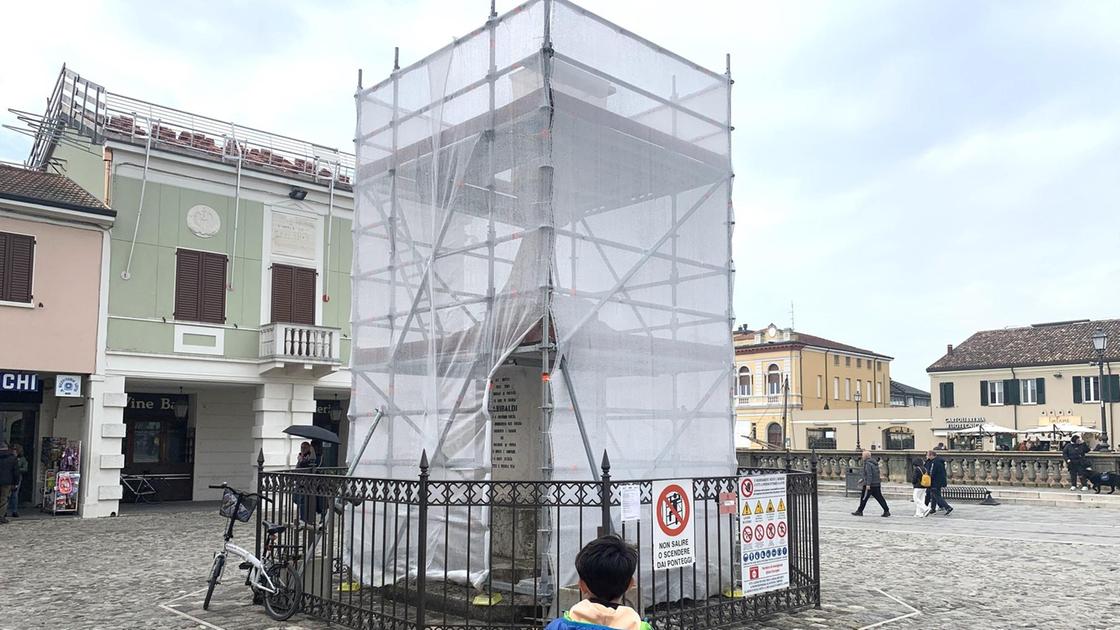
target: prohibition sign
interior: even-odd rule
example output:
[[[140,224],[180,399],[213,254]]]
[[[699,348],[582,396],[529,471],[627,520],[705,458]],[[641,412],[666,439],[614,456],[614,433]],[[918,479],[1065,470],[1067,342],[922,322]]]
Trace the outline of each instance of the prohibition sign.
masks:
[[[691,514],[690,500],[681,485],[673,484],[665,487],[658,498],[657,505],[657,519],[659,527],[666,536],[675,537],[681,534],[687,527]],[[668,523],[670,515],[675,518],[675,523]]]
[[[753,539],[753,532],[752,527],[748,526],[743,528],[742,533],[742,539],[743,543],[751,543]]]
[[[787,527],[785,522],[779,522],[777,526],[777,532],[779,537],[785,537],[787,533]]]
[[[753,494],[754,487],[753,486],[753,480],[748,477],[741,480],[740,485],[741,495],[745,498],[750,498]]]
[[[763,525],[760,524],[755,527],[755,538],[760,540],[764,540],[765,532]]]
[[[766,531],[767,537],[771,539],[774,538],[776,532],[774,524],[771,523],[766,526]]]

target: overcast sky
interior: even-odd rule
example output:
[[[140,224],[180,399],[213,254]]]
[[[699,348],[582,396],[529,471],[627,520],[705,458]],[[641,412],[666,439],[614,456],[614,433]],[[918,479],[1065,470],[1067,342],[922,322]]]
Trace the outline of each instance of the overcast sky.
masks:
[[[740,323],[789,325],[792,301],[798,329],[895,356],[893,375],[904,382],[928,389],[927,366],[975,330],[1066,319],[1120,317],[1120,3],[1107,1],[895,2],[652,2],[648,0],[584,0],[583,6],[703,65],[722,71],[725,51],[733,57],[736,236],[736,310]],[[151,2],[16,3],[4,8],[6,26],[0,49],[0,106],[40,112],[63,62],[114,92],[352,150],[353,92],[359,67],[370,84],[391,71],[393,46],[400,45],[403,65],[482,24],[489,10],[486,0],[425,1],[269,2],[199,2],[191,9]],[[23,161],[30,140],[5,129],[0,134],[0,161]],[[502,0],[499,12],[516,3]]]

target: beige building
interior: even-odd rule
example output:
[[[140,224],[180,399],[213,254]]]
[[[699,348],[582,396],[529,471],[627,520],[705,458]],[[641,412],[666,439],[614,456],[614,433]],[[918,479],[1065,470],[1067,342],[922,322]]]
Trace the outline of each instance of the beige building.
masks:
[[[858,398],[861,411],[890,407],[890,356],[771,324],[762,330],[751,330],[743,325],[734,334],[737,373],[736,390],[736,443],[738,448],[786,446],[795,414],[806,411],[850,410],[853,420]],[[803,436],[788,441],[805,443]]]
[[[58,511],[101,516],[99,499],[121,496],[119,473],[123,463],[120,442],[125,426],[120,419],[125,397],[109,394],[104,366],[104,342],[109,231],[115,220],[115,212],[64,175],[0,165],[0,332],[0,440],[20,447],[30,466],[19,491],[19,502],[25,508],[38,503]],[[59,469],[51,458],[55,452],[43,445],[48,437],[81,452],[98,451],[105,454],[95,459],[81,455],[79,464]],[[56,480],[70,492],[48,493]],[[116,413],[94,414],[92,409],[103,405]],[[65,484],[60,480],[64,470],[68,474]]]
[[[1120,374],[1114,372],[1112,364],[1120,360],[1120,320],[1109,320],[1060,322],[978,332],[956,347],[948,346],[946,354],[928,368],[931,380],[933,428],[935,436],[952,446],[958,446],[945,431],[988,423],[1022,431],[1059,422],[1100,429],[1102,412],[1107,416],[1107,435],[1114,434],[1113,415],[1120,398]],[[1103,368],[1105,378],[1102,384],[1092,337],[1099,330],[1108,335]],[[1013,437],[996,438],[998,446],[1013,447]],[[1091,436],[1088,440],[1092,445],[1096,440]],[[993,447],[989,439],[986,448]]]

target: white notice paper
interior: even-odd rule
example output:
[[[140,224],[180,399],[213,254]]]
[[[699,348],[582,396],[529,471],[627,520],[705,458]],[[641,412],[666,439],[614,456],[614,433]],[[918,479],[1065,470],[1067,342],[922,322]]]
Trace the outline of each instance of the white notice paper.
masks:
[[[639,485],[626,485],[620,487],[621,513],[621,520],[625,522],[630,521],[640,521],[640,509],[641,505],[640,500],[641,494]]]

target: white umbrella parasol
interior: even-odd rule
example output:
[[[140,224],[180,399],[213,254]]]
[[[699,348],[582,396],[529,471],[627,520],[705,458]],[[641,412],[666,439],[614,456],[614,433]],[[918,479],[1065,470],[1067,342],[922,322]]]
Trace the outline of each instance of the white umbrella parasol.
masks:
[[[1031,434],[1098,434],[1102,432],[1099,430],[1089,427],[1067,423],[1055,423],[1021,431],[1018,433]]]

